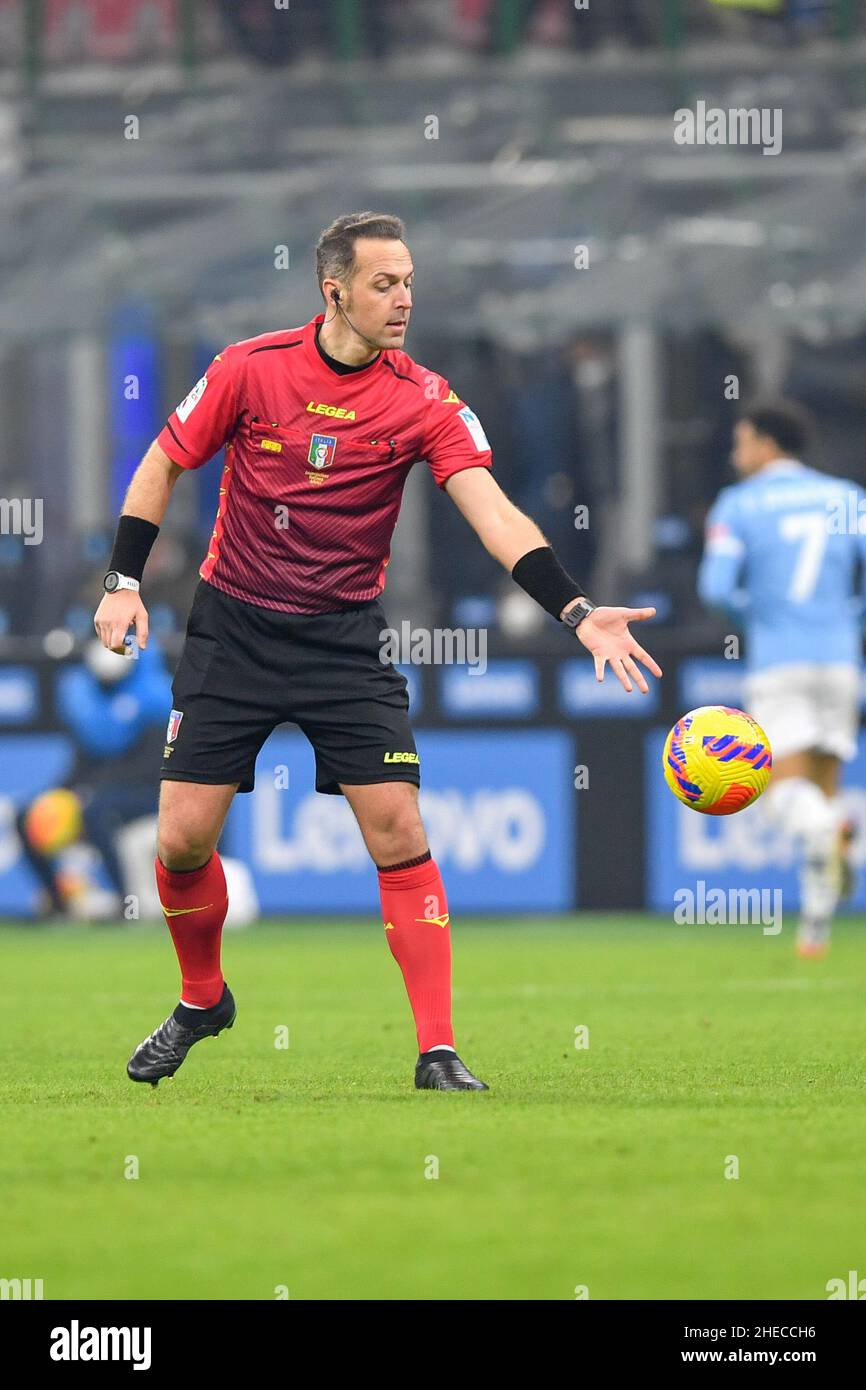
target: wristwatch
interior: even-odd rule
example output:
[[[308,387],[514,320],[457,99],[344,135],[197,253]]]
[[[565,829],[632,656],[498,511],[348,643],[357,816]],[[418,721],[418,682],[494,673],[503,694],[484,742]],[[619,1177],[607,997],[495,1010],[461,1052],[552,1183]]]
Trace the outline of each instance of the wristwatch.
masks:
[[[140,584],[138,580],[124,575],[115,570],[111,570],[105,575],[103,581],[104,590],[108,593],[112,593],[124,589],[136,592],[140,591]]]
[[[584,597],[580,597],[572,605],[560,620],[567,628],[576,629],[586,616],[595,610],[596,606]]]

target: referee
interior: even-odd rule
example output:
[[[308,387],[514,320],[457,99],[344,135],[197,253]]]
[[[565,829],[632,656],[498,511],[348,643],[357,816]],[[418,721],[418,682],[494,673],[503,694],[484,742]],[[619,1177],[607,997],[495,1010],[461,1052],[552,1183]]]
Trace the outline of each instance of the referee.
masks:
[[[226,881],[216,847],[233,796],[253,789],[256,755],[277,724],[297,723],[315,749],[317,791],[346,796],[378,872],[385,937],[403,975],[417,1030],[416,1088],[487,1090],[456,1054],[451,1018],[451,941],[446,893],[418,809],[419,763],[409,719],[406,679],[380,657],[380,636],[388,624],[379,600],[406,476],[423,459],[485,546],[521,587],[592,652],[598,681],[607,662],[626,690],[649,690],[636,658],[657,678],[662,671],[629,632],[628,621],[651,618],[656,609],[594,607],[560,565],[536,524],[513,505],[492,478],[490,448],[479,419],[440,375],[416,363],[402,350],[412,308],[413,265],[399,217],[363,212],[340,217],[320,235],[316,251],[318,283],[327,310],[300,328],[277,331],[233,344],[218,354],[145,454],[128,489],[94,627],[105,646],[117,650],[133,624],[139,646],[146,646],[149,620],[139,592],[145,565],[178,478],[226,447],[218,510],[174,679],[161,773],[156,872],[159,896],[182,970],[181,998],[173,1013],[134,1051],[127,1068],[131,1080],[154,1083],[178,1070],[193,1043],[232,1026],[237,1008],[221,970],[221,932],[227,909]]]

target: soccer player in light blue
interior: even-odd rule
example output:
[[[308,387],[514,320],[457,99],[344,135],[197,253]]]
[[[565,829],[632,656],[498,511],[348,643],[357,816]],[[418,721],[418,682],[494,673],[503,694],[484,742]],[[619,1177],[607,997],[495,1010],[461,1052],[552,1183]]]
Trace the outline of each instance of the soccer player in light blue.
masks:
[[[793,836],[800,864],[801,906],[796,950],[805,957],[822,957],[828,949],[832,916],[840,897],[849,896],[853,882],[850,854],[855,825],[846,818],[838,792],[841,763],[855,757],[859,724],[862,598],[858,592],[859,563],[866,559],[866,491],[854,482],[826,475],[800,461],[812,429],[809,417],[795,403],[756,404],[743,411],[735,428],[731,462],[741,480],[721,491],[707,519],[705,549],[698,576],[698,592],[704,603],[723,612],[744,630],[746,641],[745,707],[767,733],[773,755],[773,774],[761,805],[770,821]]]

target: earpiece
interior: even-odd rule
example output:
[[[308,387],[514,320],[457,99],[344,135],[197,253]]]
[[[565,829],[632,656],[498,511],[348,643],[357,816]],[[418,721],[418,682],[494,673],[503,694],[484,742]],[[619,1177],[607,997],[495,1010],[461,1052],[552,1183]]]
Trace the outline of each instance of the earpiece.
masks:
[[[336,289],[332,289],[330,297],[336,308],[343,316],[350,329],[365,341],[370,346],[379,349],[379,344],[372,340],[355,328],[348,316],[340,301],[340,291]]]

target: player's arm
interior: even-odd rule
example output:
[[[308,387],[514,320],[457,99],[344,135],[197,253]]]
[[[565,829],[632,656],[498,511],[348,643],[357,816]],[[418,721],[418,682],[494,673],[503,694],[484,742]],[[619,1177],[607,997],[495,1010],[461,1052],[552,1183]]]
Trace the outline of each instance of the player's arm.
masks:
[[[140,581],[148,554],[156,538],[177,479],[184,470],[171,460],[156,440],[148,448],[131,481],[124,500],[112,557],[109,568],[123,576]],[[112,593],[105,593],[95,614],[94,625],[100,640],[111,650],[124,653],[123,640],[130,626],[134,625],[138,647],[145,648],[148,635],[148,614],[139,592],[131,589],[119,589]]]
[[[154,440],[141,461],[128,487],[121,514],[138,516],[158,526],[162,523],[175,483],[185,470],[167,455],[157,440]]]
[[[748,604],[748,597],[740,585],[747,547],[736,515],[735,499],[728,492],[722,492],[708,515],[705,530],[705,546],[697,577],[697,593],[704,605],[734,619],[741,618]]]
[[[515,581],[553,617],[562,620],[585,593],[563,569],[537,524],[514,505],[485,466],[463,468],[446,479],[443,486],[490,554],[511,574]],[[639,609],[597,606],[582,619],[573,631],[593,656],[597,680],[603,680],[606,662],[629,693],[632,678],[643,693],[649,693],[646,679],[634,661],[638,660],[656,677],[663,675],[660,667],[630,634],[627,623],[652,618],[657,610],[651,607]]]

